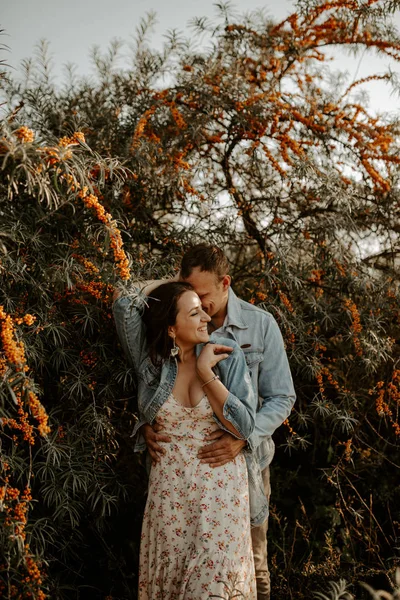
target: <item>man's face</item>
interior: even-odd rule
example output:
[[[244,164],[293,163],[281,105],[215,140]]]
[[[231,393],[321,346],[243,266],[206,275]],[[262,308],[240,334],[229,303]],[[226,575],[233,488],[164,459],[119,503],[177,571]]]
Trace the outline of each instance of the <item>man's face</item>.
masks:
[[[225,275],[223,279],[219,280],[216,274],[208,271],[201,271],[199,267],[194,267],[190,276],[184,280],[191,284],[200,298],[203,310],[212,318],[216,316],[225,316],[228,298],[228,292],[231,280],[230,275]]]

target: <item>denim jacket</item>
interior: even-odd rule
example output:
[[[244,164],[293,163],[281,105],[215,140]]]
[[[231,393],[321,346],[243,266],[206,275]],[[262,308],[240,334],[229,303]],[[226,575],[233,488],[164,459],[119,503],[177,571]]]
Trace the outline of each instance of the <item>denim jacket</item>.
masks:
[[[147,297],[138,290],[133,296],[120,297],[114,302],[113,309],[117,331],[124,351],[136,370],[138,382],[138,398],[139,418],[132,435],[134,435],[144,423],[152,424],[156,419],[158,411],[170,395],[174,386],[178,369],[176,357],[165,360],[160,367],[155,366],[148,355],[145,330],[141,315]],[[223,415],[238,431],[237,438],[249,440],[254,428],[257,405],[254,389],[242,352],[234,340],[219,338],[217,342],[231,346],[235,349],[226,359],[217,364],[219,376],[229,392],[223,408]],[[265,495],[259,462],[250,446],[244,451],[248,472],[251,522],[254,527],[264,522],[268,515],[268,502]],[[146,445],[141,435],[135,444],[135,451],[146,450]],[[220,428],[228,431],[215,415],[213,416]],[[203,345],[199,344],[195,349],[198,356]],[[216,341],[211,335],[209,341]]]

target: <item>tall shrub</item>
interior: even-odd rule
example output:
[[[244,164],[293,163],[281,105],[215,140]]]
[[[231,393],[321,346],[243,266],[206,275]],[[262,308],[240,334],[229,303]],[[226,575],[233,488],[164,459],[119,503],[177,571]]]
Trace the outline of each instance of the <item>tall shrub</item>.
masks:
[[[399,60],[400,40],[387,15],[389,3],[342,1],[331,3],[308,3],[280,24],[256,14],[238,20],[223,6],[219,23],[197,22],[196,34],[205,36],[204,51],[172,35],[161,53],[146,47],[146,21],[139,32],[131,67],[117,69],[118,43],[106,55],[94,54],[98,81],[70,79],[61,90],[52,85],[47,70],[27,63],[25,81],[4,80],[9,110],[3,124],[1,196],[2,314],[4,361],[2,386],[3,452],[4,527],[6,587],[11,598],[12,585],[37,593],[48,586],[50,597],[72,597],[85,586],[85,593],[134,598],[138,536],[145,485],[140,461],[134,458],[129,434],[135,411],[134,379],[117,343],[110,314],[111,293],[118,280],[171,274],[188,242],[205,240],[220,244],[228,251],[235,288],[243,297],[275,314],[284,335],[299,398],[292,416],[275,437],[278,448],[273,470],[274,490],[270,532],[270,554],[276,591],[283,597],[307,597],[318,580],[344,573],[386,573],[398,562],[399,515],[399,382],[399,126],[397,118],[371,114],[356,92],[359,83],[328,72],[325,48],[338,46],[377,52]],[[29,559],[45,574],[47,583],[25,579]],[[24,511],[26,538],[17,543],[20,527],[16,514]],[[93,574],[96,561],[103,566],[104,579]],[[391,74],[373,76],[390,84]],[[30,392],[40,404],[33,408]]]

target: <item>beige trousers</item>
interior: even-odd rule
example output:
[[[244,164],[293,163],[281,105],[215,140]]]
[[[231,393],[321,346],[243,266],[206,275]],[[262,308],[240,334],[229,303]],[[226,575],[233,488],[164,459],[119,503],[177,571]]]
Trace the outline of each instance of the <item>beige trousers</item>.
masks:
[[[268,518],[265,523],[260,526],[251,529],[252,544],[257,586],[257,600],[270,600],[270,577],[267,558],[267,542]],[[269,502],[271,492],[270,481],[270,469],[268,465],[262,472],[265,492],[266,496]]]

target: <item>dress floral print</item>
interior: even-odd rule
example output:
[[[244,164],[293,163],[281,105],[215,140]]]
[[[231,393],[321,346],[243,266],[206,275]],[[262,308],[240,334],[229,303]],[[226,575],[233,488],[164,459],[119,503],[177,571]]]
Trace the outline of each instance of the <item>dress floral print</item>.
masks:
[[[139,600],[199,600],[211,598],[242,598],[248,600],[256,600],[254,567],[251,545],[247,470],[244,457],[240,454],[235,460],[214,469],[206,464],[201,464],[197,456],[198,449],[204,445],[204,438],[217,428],[211,407],[206,396],[193,408],[184,407],[171,394],[157,415],[157,422],[164,426],[163,432],[171,437],[171,442],[162,444],[168,451],[151,470],[148,497],[143,523],[140,553]]]

